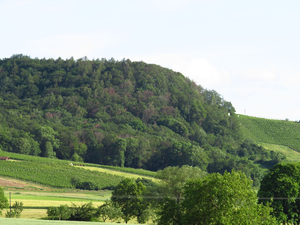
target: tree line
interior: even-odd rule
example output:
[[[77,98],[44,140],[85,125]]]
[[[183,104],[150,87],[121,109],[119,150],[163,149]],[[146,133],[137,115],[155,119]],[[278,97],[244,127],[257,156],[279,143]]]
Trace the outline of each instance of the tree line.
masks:
[[[156,224],[167,225],[180,225],[189,224],[193,225],[208,224],[274,224],[278,223],[275,217],[271,214],[273,210],[269,205],[264,205],[257,200],[257,192],[252,186],[252,182],[241,172],[226,172],[222,175],[219,173],[208,174],[197,167],[185,166],[180,167],[168,167],[163,170],[158,171],[158,176],[162,181],[159,183],[155,183],[150,180],[144,179],[136,179],[124,178],[114,189],[110,200],[97,208],[93,207],[91,202],[81,207],[90,209],[83,214],[89,221],[101,221],[106,222],[107,220],[127,223],[135,219],[139,223],[143,224],[149,221]],[[47,210],[48,219],[56,219],[75,220],[72,216],[72,207],[61,206],[59,207],[52,207]]]
[[[46,219],[57,220],[90,221],[114,221],[127,223],[133,219],[142,224],[149,221],[163,225],[178,225],[190,224],[194,225],[211,224],[300,224],[299,198],[300,190],[299,180],[300,172],[300,162],[295,163],[280,163],[269,169],[269,173],[263,178],[258,192],[252,185],[252,181],[241,171],[226,172],[222,174],[214,173],[209,174],[197,167],[186,166],[178,167],[168,167],[158,172],[159,184],[144,178],[133,179],[125,178],[114,188],[111,198],[96,209],[91,202],[81,205],[61,205],[57,207],[48,207]],[[23,209],[23,202],[15,202],[12,208],[12,214],[8,210],[5,217],[19,217]],[[0,214],[4,208],[8,208],[8,201],[4,194],[3,189],[0,189]]]

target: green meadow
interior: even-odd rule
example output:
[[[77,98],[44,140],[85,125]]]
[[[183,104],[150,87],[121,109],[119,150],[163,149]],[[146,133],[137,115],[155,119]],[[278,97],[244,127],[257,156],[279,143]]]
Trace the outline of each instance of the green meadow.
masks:
[[[260,118],[242,115],[239,115],[239,120],[244,137],[261,143],[265,143],[284,146],[297,151],[300,151],[300,123],[298,122],[282,120],[277,120]]]

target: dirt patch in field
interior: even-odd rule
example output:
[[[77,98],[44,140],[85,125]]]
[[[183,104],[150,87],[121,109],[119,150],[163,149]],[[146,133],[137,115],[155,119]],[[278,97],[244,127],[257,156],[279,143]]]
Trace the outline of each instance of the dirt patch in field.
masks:
[[[29,190],[34,189],[32,190],[36,189],[51,190],[51,188],[45,187],[43,187],[37,184],[35,184],[28,182],[15,179],[0,177],[0,187],[4,187],[10,189],[10,190],[17,189],[24,189]]]
[[[0,186],[11,187],[25,187],[26,185],[22,183],[18,182],[16,182],[0,178]]]

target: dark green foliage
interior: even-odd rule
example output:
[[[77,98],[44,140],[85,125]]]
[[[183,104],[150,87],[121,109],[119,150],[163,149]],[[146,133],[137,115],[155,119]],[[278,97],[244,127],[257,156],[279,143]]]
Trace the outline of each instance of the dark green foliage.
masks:
[[[84,182],[79,182],[75,184],[75,188],[77,189],[88,190],[97,190],[99,189],[97,185],[94,182],[90,181],[86,181]]]
[[[83,221],[91,221],[95,220],[96,217],[97,219],[97,213],[96,208],[93,207],[92,202],[88,203],[78,206],[74,204],[73,205],[70,217],[68,220]]]
[[[200,224],[267,224],[271,225],[276,223],[275,219],[270,216],[271,208],[269,207],[257,204],[257,198],[255,189],[251,187],[251,182],[245,175],[240,172],[233,172],[231,174],[226,172],[222,175],[217,173],[208,175],[202,179],[195,180],[188,182],[185,188],[184,197],[185,197],[182,203],[182,212],[184,212],[182,218],[183,224],[189,224],[193,225]]]
[[[125,178],[116,186],[112,194],[111,200],[113,203],[115,207],[119,207],[121,209],[122,213],[122,219],[127,223],[131,218],[136,217],[137,217],[138,221],[143,223],[147,221],[147,219],[144,214],[144,212],[148,207],[148,202],[143,201],[143,194],[146,190],[146,187],[140,182],[136,182],[132,179],[128,178]]]
[[[4,194],[4,192],[2,188],[0,188],[0,215],[2,215],[2,211],[3,209],[8,207],[9,205],[8,206],[8,201]]]
[[[52,220],[68,220],[70,218],[71,214],[71,210],[69,206],[67,205],[61,205],[58,207],[49,207],[47,210],[47,219]]]
[[[49,207],[47,210],[47,215],[48,215],[47,219],[54,220],[62,220],[83,221],[94,221],[98,216],[96,208],[93,207],[92,202],[88,203],[87,203],[80,206],[75,205],[74,203],[72,207],[70,207],[67,205],[61,205],[58,207]]]
[[[112,166],[141,168],[154,171],[170,166],[180,166],[184,165],[197,166],[204,170],[222,172],[233,169],[240,169],[241,163],[240,157],[248,157],[247,165],[241,169],[249,176],[259,180],[253,162],[260,163],[270,162],[270,158],[263,158],[261,153],[253,153],[245,147],[241,148],[242,139],[238,119],[233,106],[222,98],[216,91],[204,89],[179,73],[156,65],[126,60],[119,61],[103,59],[89,60],[85,57],[77,60],[72,58],[65,60],[59,59],[35,59],[22,55],[15,55],[10,58],[0,60],[0,149],[11,152],[71,160],[79,162],[87,162]],[[223,157],[210,158],[211,148],[218,148],[224,153]]]
[[[300,206],[299,194],[300,192],[300,163],[279,163],[270,169],[269,173],[265,176],[261,182],[259,193],[258,191],[259,201],[265,204],[269,204],[273,209],[273,214],[281,224],[290,223],[295,223],[299,224],[300,212],[299,210]]]
[[[225,172],[224,175],[217,173],[210,174],[201,179],[189,180],[183,188],[184,194],[184,199],[179,203],[170,198],[166,198],[162,204],[159,213],[159,224],[166,225],[180,225],[189,224],[193,225],[216,224],[267,224],[269,225],[276,224],[276,220],[270,216],[271,208],[257,203],[256,191],[251,186],[251,182],[245,175],[240,172],[233,172],[231,173]]]

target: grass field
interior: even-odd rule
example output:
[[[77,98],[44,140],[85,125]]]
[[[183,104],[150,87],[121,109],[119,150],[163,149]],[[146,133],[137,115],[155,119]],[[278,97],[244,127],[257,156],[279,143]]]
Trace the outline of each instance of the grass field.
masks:
[[[296,122],[281,120],[276,120],[260,118],[242,115],[238,116],[241,127],[242,132],[245,138],[248,138],[258,142],[273,144],[277,145],[286,146],[290,148],[295,150],[300,151],[300,123]]]
[[[259,143],[261,146],[268,150],[282,153],[283,154],[286,156],[286,160],[284,161],[293,162],[300,162],[300,152],[294,150],[285,146],[273,144],[267,143]]]
[[[83,166],[85,167],[80,167],[82,168],[90,170],[95,171],[106,173],[118,176],[122,176],[123,177],[135,179],[139,178],[143,178],[150,179],[156,182],[159,180],[153,177],[144,175],[136,174],[120,171],[104,168],[88,166]]]
[[[125,225],[125,223],[113,223],[105,222],[107,223],[95,222],[86,222],[68,221],[60,221],[42,220],[23,219],[20,219],[0,218],[0,224],[7,225],[61,225],[59,224],[66,225],[97,225],[101,224],[110,225],[114,225],[118,224],[121,225]],[[129,224],[128,222],[127,224]]]

